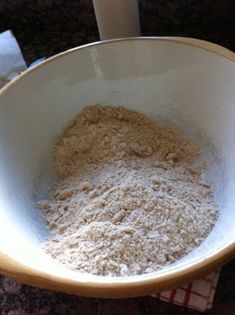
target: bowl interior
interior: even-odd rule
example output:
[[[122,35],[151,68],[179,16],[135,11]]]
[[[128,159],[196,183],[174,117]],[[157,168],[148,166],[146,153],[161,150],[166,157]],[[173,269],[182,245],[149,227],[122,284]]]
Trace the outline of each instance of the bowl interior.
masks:
[[[76,116],[83,107],[88,104],[121,105],[146,114],[163,124],[172,123],[181,127],[185,135],[199,140],[204,150],[203,154],[209,167],[204,176],[214,185],[216,199],[220,207],[220,215],[216,226],[202,245],[180,261],[154,273],[155,276],[163,274],[205,259],[229,245],[235,238],[234,222],[235,218],[235,105],[235,64],[224,57],[204,49],[173,41],[152,39],[137,39],[103,43],[78,49],[57,57],[30,71],[2,93],[0,103],[0,229],[1,233],[0,250],[26,265],[52,274],[69,278],[102,281],[113,281],[115,279],[82,275],[66,270],[43,253],[40,247],[47,235],[45,224],[35,206],[36,201],[45,197],[56,179],[52,166],[52,155],[53,145],[71,119]],[[133,277],[133,279],[154,276],[152,274]],[[127,281],[124,277],[118,281]]]

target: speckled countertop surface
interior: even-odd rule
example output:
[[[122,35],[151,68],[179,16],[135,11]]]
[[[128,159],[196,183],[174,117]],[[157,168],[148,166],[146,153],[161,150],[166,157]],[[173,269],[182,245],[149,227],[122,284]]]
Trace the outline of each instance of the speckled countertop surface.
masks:
[[[124,315],[187,315],[198,315],[202,313],[166,303],[162,302],[155,298],[149,297],[144,297],[128,299],[116,299],[118,300],[83,298],[74,296],[35,288],[17,283],[5,277],[0,277],[0,315],[26,315],[30,314],[43,315]],[[221,276],[216,293],[214,307],[208,314],[213,315],[235,315],[235,260],[224,267]]]
[[[21,47],[25,58],[28,64],[41,57],[48,57],[64,50],[94,41],[99,40],[98,33],[91,0],[0,0],[0,32],[8,29],[12,29]],[[173,315],[180,314],[196,315],[200,312],[189,310],[162,302],[152,297],[143,297],[131,299],[114,300],[83,298],[73,296],[35,288],[17,283],[0,275],[0,315],[26,315],[30,314],[47,315],[65,314],[98,315],[117,315],[121,314],[138,315]],[[139,0],[142,32],[143,35],[170,36],[186,36],[204,39],[220,44],[235,51],[235,0]],[[223,268],[216,294],[214,306],[209,315],[235,315],[235,260]]]
[[[0,0],[0,32],[11,28],[21,46],[24,56],[28,63],[38,58],[45,56],[47,57],[70,48],[94,41],[99,40],[95,17],[91,0]],[[183,36],[194,37],[211,41],[222,45],[235,51],[235,37],[234,33],[235,25],[235,0],[139,0],[142,35],[149,36]]]

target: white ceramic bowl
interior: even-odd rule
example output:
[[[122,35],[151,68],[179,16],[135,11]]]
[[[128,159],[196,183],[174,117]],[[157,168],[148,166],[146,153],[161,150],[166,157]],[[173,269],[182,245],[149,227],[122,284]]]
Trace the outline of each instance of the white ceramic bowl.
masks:
[[[115,297],[141,295],[169,288],[190,280],[225,262],[235,254],[235,71],[235,57],[233,53],[219,46],[198,40],[178,38],[135,38],[95,43],[74,49],[54,57],[24,74],[2,90],[0,100],[0,267],[2,273],[30,284],[82,295]],[[209,167],[206,175],[215,188],[215,196],[220,206],[220,216],[214,229],[202,245],[180,261],[157,272],[138,276],[117,278],[82,275],[65,269],[43,253],[39,246],[47,234],[44,222],[35,206],[35,201],[45,195],[55,179],[51,165],[53,145],[68,123],[85,105],[97,103],[107,105],[122,105],[144,113],[162,122],[172,122],[180,126],[186,135],[199,139],[204,149],[204,157],[208,162]]]

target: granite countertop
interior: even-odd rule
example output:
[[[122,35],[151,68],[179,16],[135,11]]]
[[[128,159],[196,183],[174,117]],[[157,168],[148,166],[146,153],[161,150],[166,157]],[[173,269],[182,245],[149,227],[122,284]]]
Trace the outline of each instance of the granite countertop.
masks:
[[[0,0],[0,32],[12,29],[22,49],[23,54],[28,64],[41,57],[48,57],[64,50],[90,42],[99,40],[95,18],[91,0],[45,0],[41,1],[23,0]],[[24,315],[28,314],[53,315],[59,314],[104,315],[127,314],[132,315],[149,314],[168,315],[185,314],[195,315],[200,313],[163,302],[151,297],[145,297],[113,300],[103,299],[81,298],[61,293],[43,290],[20,284],[0,275],[0,315]],[[234,34],[235,26],[235,0],[229,0],[143,0],[139,0],[142,34],[158,36],[186,36],[204,39],[220,44],[235,51],[235,38]],[[212,315],[235,315],[235,260],[223,267],[216,294],[213,310],[208,313]]]
[[[0,277],[0,315],[27,315],[31,314],[40,315],[110,315],[125,315],[123,314],[135,315],[200,315],[200,312],[183,308],[178,306],[163,302],[153,297],[144,297],[125,299],[118,299],[114,300],[108,299],[83,298],[56,292],[34,288],[20,284],[14,281],[4,277]],[[207,313],[211,315],[235,315],[235,259],[223,268],[216,293],[213,310]]]
[[[92,4],[92,0],[45,0],[41,1],[23,0],[0,0],[0,32],[4,31],[8,29],[12,29],[22,49],[24,56],[28,63],[42,57],[47,57],[76,46],[99,40],[98,32],[93,8]],[[222,45],[234,51],[235,51],[235,38],[234,34],[235,24],[235,0],[230,0],[139,0],[140,15],[142,35],[147,36],[185,36],[198,38],[208,40]]]

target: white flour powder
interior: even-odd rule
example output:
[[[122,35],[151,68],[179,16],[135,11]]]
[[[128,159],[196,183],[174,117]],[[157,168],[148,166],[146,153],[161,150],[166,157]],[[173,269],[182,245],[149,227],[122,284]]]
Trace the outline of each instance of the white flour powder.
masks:
[[[214,225],[218,211],[213,199],[210,186],[201,180],[200,175],[203,167],[193,165],[200,154],[199,146],[191,141],[179,138],[177,129],[161,127],[145,116],[120,107],[109,107],[89,106],[84,109],[71,124],[55,148],[54,164],[57,173],[61,178],[51,200],[38,202],[38,206],[42,209],[50,230],[50,234],[44,248],[46,252],[70,269],[100,275],[131,275],[152,272],[163,266],[179,259],[201,244]]]

